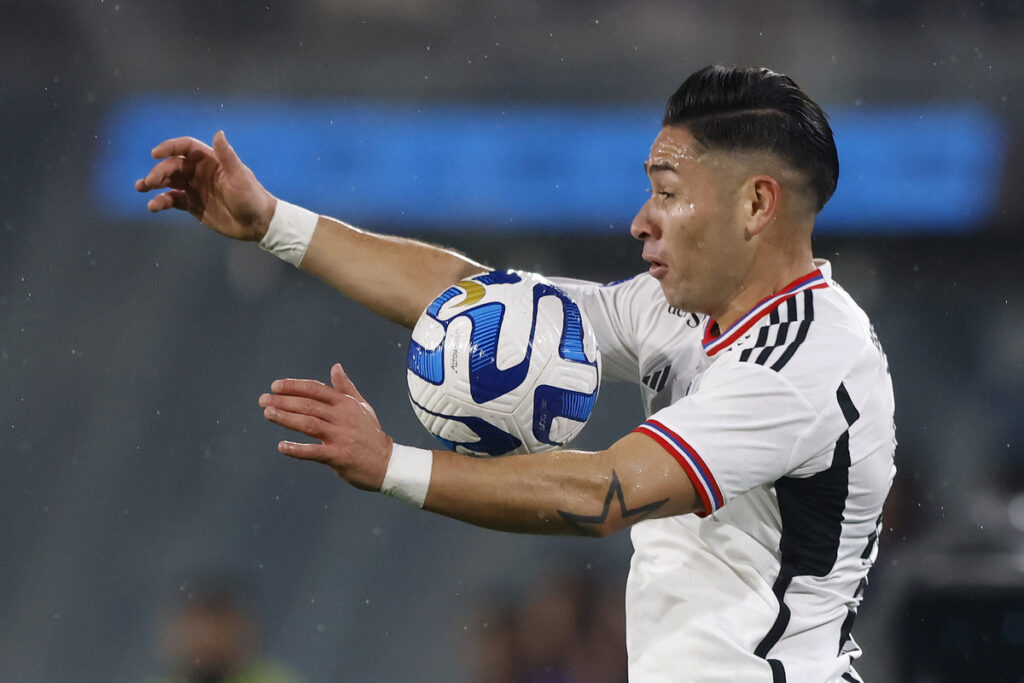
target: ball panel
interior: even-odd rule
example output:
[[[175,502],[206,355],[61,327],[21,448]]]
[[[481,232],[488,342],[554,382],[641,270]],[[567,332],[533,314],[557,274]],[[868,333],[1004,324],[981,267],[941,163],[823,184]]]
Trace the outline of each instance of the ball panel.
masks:
[[[523,442],[518,436],[502,429],[483,417],[474,415],[447,414],[430,410],[411,399],[416,414],[424,425],[447,449],[469,455],[496,456],[518,452]]]
[[[561,417],[556,416],[552,418],[549,433],[549,439],[556,445],[551,448],[561,448],[573,440],[582,430],[586,423]]]
[[[582,428],[592,411],[597,397],[597,389],[590,393],[584,393],[548,385],[539,385],[534,390],[533,436],[541,443],[563,445]],[[556,417],[574,421],[579,425],[574,432],[569,426],[561,426],[556,433],[552,434]],[[570,436],[566,436],[564,432],[571,432]]]

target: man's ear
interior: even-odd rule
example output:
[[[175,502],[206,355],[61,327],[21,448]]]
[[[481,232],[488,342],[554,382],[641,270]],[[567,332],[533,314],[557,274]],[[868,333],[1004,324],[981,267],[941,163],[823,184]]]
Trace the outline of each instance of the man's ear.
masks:
[[[754,236],[760,234],[763,230],[775,217],[779,210],[782,189],[780,183],[773,177],[769,175],[758,175],[749,178],[744,188],[744,218],[748,235]]]

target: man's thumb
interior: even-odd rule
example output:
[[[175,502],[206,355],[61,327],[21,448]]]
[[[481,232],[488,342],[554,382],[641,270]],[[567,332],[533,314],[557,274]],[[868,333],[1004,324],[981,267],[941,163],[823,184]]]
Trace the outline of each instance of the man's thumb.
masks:
[[[361,401],[365,400],[356,388],[354,384],[345,372],[340,363],[336,363],[331,367],[330,377],[332,385],[336,390],[354,397]]]
[[[242,167],[243,165],[233,148],[228,142],[222,129],[216,133],[213,140],[213,147],[215,155],[224,168],[228,170],[234,170]]]

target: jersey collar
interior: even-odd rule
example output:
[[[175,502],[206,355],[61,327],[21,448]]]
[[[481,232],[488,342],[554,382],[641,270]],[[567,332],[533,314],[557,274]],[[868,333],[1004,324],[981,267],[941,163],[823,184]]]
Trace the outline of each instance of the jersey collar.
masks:
[[[717,325],[716,321],[710,317],[705,321],[702,345],[709,358],[729,346],[742,336],[764,317],[769,314],[785,301],[801,291],[827,287],[831,269],[827,261],[815,260],[816,269],[792,282],[777,293],[763,299],[722,334],[715,336],[712,331]]]

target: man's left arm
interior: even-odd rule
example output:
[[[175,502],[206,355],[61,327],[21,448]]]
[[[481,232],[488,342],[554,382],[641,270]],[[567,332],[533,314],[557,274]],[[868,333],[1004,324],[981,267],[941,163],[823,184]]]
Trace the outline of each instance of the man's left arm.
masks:
[[[522,533],[608,535],[644,519],[678,515],[704,509],[691,482],[672,456],[652,439],[640,433],[629,433],[606,450],[591,452],[569,450],[494,458],[476,458],[445,451],[416,452],[411,457],[424,459],[429,479],[422,508],[486,528]],[[373,410],[337,364],[331,368],[331,386],[312,380],[279,379],[272,384],[272,393],[261,395],[259,402],[268,420],[321,441],[317,443],[280,442],[279,451],[292,457],[325,463],[356,488],[380,491],[395,447],[392,440],[383,432]]]

